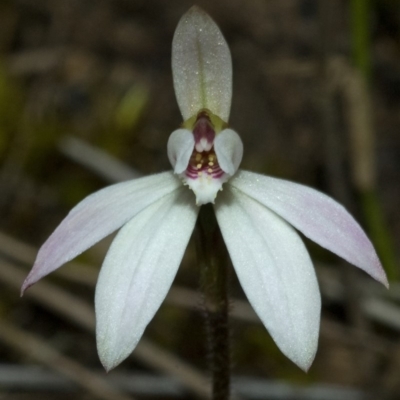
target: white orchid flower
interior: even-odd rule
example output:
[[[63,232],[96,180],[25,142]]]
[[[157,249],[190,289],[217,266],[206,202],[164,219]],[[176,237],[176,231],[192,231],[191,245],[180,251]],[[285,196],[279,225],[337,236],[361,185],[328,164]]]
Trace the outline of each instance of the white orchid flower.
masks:
[[[319,332],[321,299],[315,272],[309,255],[296,230],[363,270],[387,286],[387,280],[373,246],[359,225],[343,207],[327,196],[311,188],[287,181],[239,170],[243,149],[241,139],[227,124],[230,110],[232,86],[232,72],[230,51],[219,29],[209,16],[194,6],[181,19],[175,33],[172,49],[172,64],[175,93],[184,121],[183,126],[171,134],[168,145],[168,155],[174,170],[113,185],[91,195],[78,204],[61,223],[40,250],[33,268],[23,285],[22,292],[41,278],[75,257],[115,230],[121,229],[111,245],[102,267],[96,289],[95,302],[97,325],[97,344],[100,359],[107,371],[120,363],[134,350],[148,324],[162,303],[172,283],[195,225],[200,205],[212,202],[219,225],[237,275],[249,301],[282,352],[302,369],[307,370],[315,357]]]

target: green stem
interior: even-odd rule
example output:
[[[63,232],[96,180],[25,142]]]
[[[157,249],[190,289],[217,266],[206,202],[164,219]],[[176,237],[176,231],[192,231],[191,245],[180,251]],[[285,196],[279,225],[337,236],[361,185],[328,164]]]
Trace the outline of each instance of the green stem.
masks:
[[[396,260],[395,248],[393,242],[384,214],[382,207],[377,194],[376,184],[368,188],[359,188],[359,193],[363,209],[364,218],[368,227],[369,233],[377,250],[377,252],[388,275],[389,281],[398,280],[400,275]],[[370,40],[372,5],[370,0],[351,0],[351,16],[353,47],[353,59],[355,67],[361,74],[367,86],[370,84],[372,67],[371,62]]]
[[[371,73],[370,40],[370,28],[371,4],[370,0],[351,0],[351,18],[353,42],[353,57],[355,65],[362,74],[367,83],[370,83]]]
[[[228,286],[228,275],[229,269],[228,258],[228,254],[211,205],[206,205],[201,208],[197,224],[197,254],[200,266],[201,286],[204,298],[204,305],[206,321],[206,327],[208,339],[208,348],[210,356],[213,387],[212,400],[228,400],[230,396],[230,349],[228,317],[229,311]]]

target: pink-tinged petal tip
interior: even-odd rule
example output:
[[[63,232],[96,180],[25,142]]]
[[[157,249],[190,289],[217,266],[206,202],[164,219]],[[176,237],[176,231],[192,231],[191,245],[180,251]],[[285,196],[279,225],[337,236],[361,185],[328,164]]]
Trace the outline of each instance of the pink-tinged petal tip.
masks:
[[[20,293],[20,297],[23,297],[25,291],[31,287],[34,283],[33,281],[31,284],[30,280],[30,276],[28,274],[28,276],[23,283]]]

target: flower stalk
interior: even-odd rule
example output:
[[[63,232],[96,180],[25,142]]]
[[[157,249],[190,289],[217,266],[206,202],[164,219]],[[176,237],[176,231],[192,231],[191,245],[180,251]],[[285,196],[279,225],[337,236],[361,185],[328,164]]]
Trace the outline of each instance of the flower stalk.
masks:
[[[228,400],[230,395],[230,374],[231,370],[230,355],[229,314],[229,301],[228,292],[230,267],[228,254],[212,206],[208,204],[203,206],[200,211],[196,227],[196,246],[198,262],[200,269],[200,283],[203,299],[207,339],[207,349],[210,359],[210,369],[212,373],[212,400]]]

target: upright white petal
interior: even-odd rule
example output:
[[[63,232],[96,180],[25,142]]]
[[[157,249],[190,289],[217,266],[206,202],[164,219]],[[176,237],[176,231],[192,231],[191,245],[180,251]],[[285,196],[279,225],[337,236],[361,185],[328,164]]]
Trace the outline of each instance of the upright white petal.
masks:
[[[232,90],[232,65],[230,52],[227,44],[220,30],[213,20],[203,11],[194,5],[181,19],[174,34],[172,49],[172,68],[175,92],[180,110],[185,121],[197,113],[200,109],[206,108],[226,122],[228,121],[230,111]]]
[[[22,288],[22,293],[30,286],[46,275],[72,259],[123,225],[139,212],[154,202],[182,186],[179,179],[174,176],[171,171],[120,183],[107,187],[89,196],[75,206],[39,250],[35,263]]]
[[[373,246],[363,230],[345,208],[331,198],[320,192],[308,187],[288,181],[269,177],[245,171],[240,171],[229,182],[232,186],[258,201],[275,212],[312,240],[343,258],[354,265],[364,270],[374,278],[387,286],[387,279]]]
[[[193,152],[195,144],[194,136],[192,132],[186,129],[178,129],[173,132],[170,136],[168,142],[167,149],[169,160],[176,174],[180,174],[186,170],[188,166],[190,158]]]
[[[216,216],[233,264],[241,284],[250,302],[282,352],[302,369],[307,370],[313,361],[317,349],[320,318],[320,294],[313,266],[304,244],[294,229],[278,216],[267,208],[228,185],[216,200]]]
[[[225,129],[219,133],[216,137],[214,141],[214,149],[220,166],[222,170],[232,176],[233,176],[239,167],[242,159],[243,153],[243,144],[240,137],[234,130],[230,129]]]
[[[194,227],[198,211],[191,193],[186,189],[182,189],[161,199],[144,210],[121,229],[112,244],[102,267],[96,289],[95,303],[97,324],[96,328],[98,353],[105,368],[110,370],[124,360],[134,349],[150,321],[168,292],[180,263]]]

